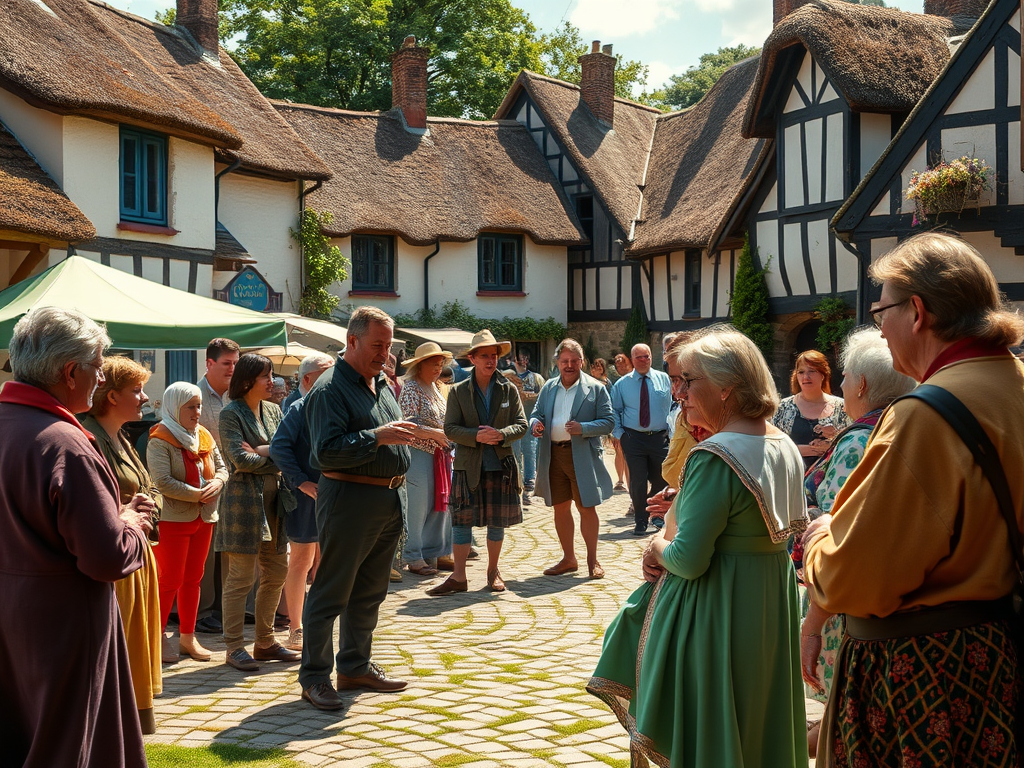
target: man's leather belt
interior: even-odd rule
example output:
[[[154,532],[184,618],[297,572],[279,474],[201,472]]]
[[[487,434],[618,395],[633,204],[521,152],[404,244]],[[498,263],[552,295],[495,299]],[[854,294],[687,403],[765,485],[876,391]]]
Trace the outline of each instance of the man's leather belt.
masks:
[[[646,435],[652,435],[665,433],[667,431],[666,429],[656,430],[649,430],[635,429],[624,427],[624,429],[628,431]]]
[[[1007,618],[1011,615],[1012,608],[1007,597],[999,600],[952,602],[922,609],[896,613],[884,618],[869,618],[846,616],[846,631],[849,636],[858,640],[881,640],[928,635],[952,631]]]
[[[386,487],[390,489],[396,489],[403,485],[405,481],[405,475],[395,476],[389,478],[372,476],[351,474],[334,471],[321,471],[323,476],[336,481],[351,482]]]
[[[560,447],[571,446],[572,442],[571,439],[564,441],[552,441],[551,444],[553,446]]]

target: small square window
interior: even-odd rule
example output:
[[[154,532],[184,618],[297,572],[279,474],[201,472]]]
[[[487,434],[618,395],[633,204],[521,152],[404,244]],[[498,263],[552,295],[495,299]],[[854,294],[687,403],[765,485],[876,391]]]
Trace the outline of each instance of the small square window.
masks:
[[[523,238],[517,235],[491,234],[481,234],[478,238],[478,290],[483,291],[522,291],[523,281],[522,255],[523,251]]]
[[[353,291],[386,291],[390,292],[395,290],[394,268],[394,238],[389,236],[352,235],[352,246]]]
[[[121,126],[120,134],[120,216],[122,220],[158,225],[167,225],[167,137]]]

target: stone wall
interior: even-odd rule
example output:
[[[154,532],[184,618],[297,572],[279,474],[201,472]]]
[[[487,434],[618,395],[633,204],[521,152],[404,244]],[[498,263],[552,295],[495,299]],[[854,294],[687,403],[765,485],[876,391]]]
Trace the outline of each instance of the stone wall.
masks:
[[[610,362],[614,354],[622,351],[621,342],[624,335],[627,323],[626,321],[599,321],[595,322],[577,322],[568,324],[568,332],[569,336],[576,339],[586,348],[591,342],[601,356]]]

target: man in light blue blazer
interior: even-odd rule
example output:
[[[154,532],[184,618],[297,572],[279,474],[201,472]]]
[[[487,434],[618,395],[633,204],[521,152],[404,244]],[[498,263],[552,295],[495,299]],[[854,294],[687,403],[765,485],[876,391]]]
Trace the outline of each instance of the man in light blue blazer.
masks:
[[[596,506],[612,496],[613,484],[604,462],[600,436],[610,433],[614,426],[614,417],[608,389],[598,380],[582,372],[584,353],[579,343],[572,339],[564,339],[556,349],[556,361],[560,375],[544,383],[537,400],[531,423],[531,433],[538,439],[536,495],[543,497],[546,505],[554,507],[555,528],[563,551],[562,560],[544,571],[544,575],[558,575],[578,571],[578,564],[574,549],[574,523],[570,508],[574,500],[580,515],[580,528],[586,546],[589,575],[594,579],[602,578],[604,573],[596,554],[599,526]]]

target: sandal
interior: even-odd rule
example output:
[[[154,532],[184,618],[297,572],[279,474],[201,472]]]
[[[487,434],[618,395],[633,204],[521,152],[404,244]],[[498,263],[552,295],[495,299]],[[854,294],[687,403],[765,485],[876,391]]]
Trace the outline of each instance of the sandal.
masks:
[[[502,592],[506,591],[506,587],[499,570],[496,568],[492,571],[487,571],[487,580],[489,588],[494,592]]]

